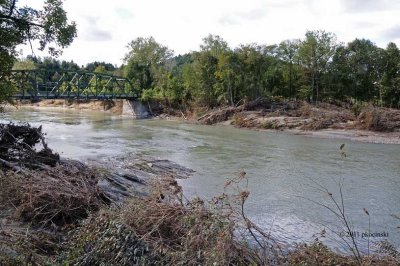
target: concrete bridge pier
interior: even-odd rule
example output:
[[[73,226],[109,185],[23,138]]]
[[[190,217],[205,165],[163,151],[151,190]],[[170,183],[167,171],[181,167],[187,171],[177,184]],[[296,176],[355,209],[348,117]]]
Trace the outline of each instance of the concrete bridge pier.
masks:
[[[149,109],[145,104],[140,101],[136,100],[123,100],[122,113],[123,115],[127,115],[131,116],[135,119],[143,119],[148,118],[152,115]]]

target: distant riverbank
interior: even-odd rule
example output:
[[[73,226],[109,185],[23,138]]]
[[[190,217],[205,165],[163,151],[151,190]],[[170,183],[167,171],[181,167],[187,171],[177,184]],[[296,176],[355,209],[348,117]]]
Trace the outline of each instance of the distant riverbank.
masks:
[[[345,107],[324,103],[317,105],[311,105],[305,102],[279,103],[261,100],[237,107],[227,107],[210,110],[203,113],[184,112],[177,110],[167,111],[159,108],[151,118],[156,119],[176,120],[191,123],[197,123],[211,125],[231,126],[256,130],[277,131],[285,131],[297,135],[312,137],[358,141],[369,143],[394,144],[400,144],[400,110],[394,109],[365,106],[357,111]],[[89,100],[73,101],[58,99],[53,100],[42,100],[37,102],[25,101],[17,102],[16,107],[40,108],[75,109],[83,111],[99,111],[119,115],[123,115],[123,100]]]

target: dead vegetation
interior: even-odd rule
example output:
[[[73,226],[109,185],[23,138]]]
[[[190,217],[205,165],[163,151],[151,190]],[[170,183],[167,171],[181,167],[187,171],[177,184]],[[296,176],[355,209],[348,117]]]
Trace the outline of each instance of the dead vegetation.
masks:
[[[379,108],[371,106],[367,106],[361,110],[361,112],[357,118],[355,125],[356,128],[367,130],[383,132],[387,132],[400,131],[400,110],[385,108]]]
[[[204,124],[209,125],[215,124],[220,122],[225,121],[235,113],[238,112],[238,109],[234,107],[227,107],[225,108],[221,108],[208,113],[202,116],[197,119],[200,123]]]
[[[43,227],[60,227],[76,223],[88,216],[90,212],[98,210],[102,204],[107,201],[97,185],[97,179],[94,173],[89,169],[79,168],[71,164],[62,164],[44,171],[34,171],[28,176],[19,177],[14,173],[14,178],[23,178],[23,184],[20,179],[21,184],[18,188],[21,197],[12,197],[15,203],[16,211],[15,215],[24,221],[29,222],[33,225]]]
[[[42,261],[42,257],[55,255],[59,249],[67,228],[75,226],[82,220],[88,217],[89,213],[96,211],[108,201],[97,185],[98,179],[94,171],[77,161],[60,160],[59,156],[48,147],[40,128],[36,128],[29,125],[0,124],[1,159],[0,180],[0,206],[1,210],[0,219],[0,264],[13,265],[29,264],[31,260]],[[39,144],[39,150],[34,146]]]
[[[0,124],[0,162],[6,167],[16,170],[20,170],[22,166],[23,168],[33,169],[46,168],[46,166],[55,166],[60,158],[58,154],[49,149],[45,141],[41,126],[37,128],[32,127],[28,124],[22,125],[16,125],[11,123],[9,124]],[[41,149],[37,150],[35,146],[40,143]]]
[[[356,257],[332,252],[323,244],[317,241],[311,244],[302,244],[291,250],[284,249],[270,234],[262,230],[247,217],[245,211],[245,203],[249,193],[245,188],[231,195],[228,190],[224,193],[208,202],[196,198],[190,201],[184,200],[181,189],[172,178],[164,178],[153,184],[152,194],[145,198],[133,197],[120,207],[103,210],[87,219],[84,223],[75,233],[66,256],[63,262],[73,265],[226,265],[329,265],[367,266],[378,265],[398,265],[399,261],[396,256],[386,254]],[[239,183],[245,180],[245,173],[241,172],[234,178],[226,183],[226,188],[240,187]]]
[[[104,197],[97,186],[97,177],[93,171],[81,163],[72,161],[60,161],[60,157],[49,148],[41,131],[41,127],[35,128],[28,125],[0,124],[0,156],[6,172],[1,174],[2,183],[0,198],[3,204],[13,206],[15,210],[15,216],[36,226],[62,226],[87,217],[89,211],[98,209]],[[37,151],[35,147],[39,142],[43,148]]]
[[[72,256],[71,263],[81,265],[100,265],[104,264],[115,265],[254,265],[269,265],[260,260],[260,256],[257,249],[251,247],[248,242],[235,236],[235,231],[238,225],[231,219],[227,218],[232,214],[215,209],[217,202],[211,203],[206,203],[197,198],[190,201],[183,201],[181,190],[174,179],[164,178],[153,185],[153,190],[151,196],[144,198],[132,198],[119,209],[103,211],[91,218],[89,222],[77,232],[71,252]]]
[[[234,126],[239,127],[270,129],[280,130],[285,129],[295,129],[309,131],[313,131],[331,128],[332,129],[358,129],[382,132],[387,132],[400,131],[400,110],[393,109],[359,105],[349,106],[345,104],[335,103],[325,103],[311,104],[304,101],[299,101],[285,102],[281,100],[269,99],[258,99],[236,107],[226,107],[210,111],[198,118],[198,122],[204,124],[214,124],[230,120]]]

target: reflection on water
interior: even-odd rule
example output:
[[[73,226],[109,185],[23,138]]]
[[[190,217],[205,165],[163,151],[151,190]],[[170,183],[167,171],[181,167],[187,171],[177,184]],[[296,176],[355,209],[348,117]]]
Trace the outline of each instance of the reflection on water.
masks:
[[[225,127],[192,125],[175,122],[152,120],[136,121],[126,117],[112,116],[98,112],[86,112],[50,110],[33,110],[21,109],[10,114],[3,114],[3,120],[27,121],[34,125],[42,125],[52,147],[66,157],[82,159],[90,157],[102,158],[126,153],[143,154],[169,159],[197,171],[194,177],[187,180],[180,181],[187,195],[211,198],[221,193],[226,179],[243,170],[247,173],[251,194],[245,208],[249,216],[286,242],[292,242],[314,239],[314,234],[325,228],[329,228],[338,233],[341,229],[337,228],[338,220],[326,209],[309,200],[330,204],[328,195],[318,190],[315,183],[324,184],[334,196],[338,196],[338,182],[343,181],[344,189],[345,210],[356,231],[361,233],[368,230],[368,219],[362,209],[366,207],[371,215],[371,232],[388,232],[390,241],[400,247],[400,230],[396,228],[400,223],[391,214],[400,214],[400,145],[371,144],[337,140],[325,140],[293,135],[280,132],[272,133],[244,130]],[[347,158],[341,159],[339,148],[342,143],[346,143]],[[336,247],[340,246],[335,239],[326,239],[327,243]],[[376,238],[370,240],[377,241],[384,239]]]

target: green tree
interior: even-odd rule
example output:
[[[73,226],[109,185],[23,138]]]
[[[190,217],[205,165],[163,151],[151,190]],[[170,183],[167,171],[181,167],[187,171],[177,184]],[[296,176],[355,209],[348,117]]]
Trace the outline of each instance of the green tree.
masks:
[[[12,94],[9,90],[12,86],[9,78],[10,70],[12,69],[16,55],[16,46],[20,44],[37,40],[40,45],[40,50],[48,49],[48,52],[52,55],[59,55],[62,49],[68,46],[76,36],[76,26],[74,22],[68,23],[67,15],[63,8],[63,0],[46,0],[42,10],[37,10],[27,6],[23,7],[19,7],[16,0],[0,0],[0,103],[9,100]]]
[[[263,47],[255,44],[251,44],[249,45],[242,45],[237,49],[235,50],[241,63],[241,69],[242,73],[241,78],[241,89],[242,98],[255,99],[259,97],[263,96],[264,92],[263,83],[263,76],[267,69],[265,57],[263,53]]]
[[[352,86],[354,98],[357,100],[367,101],[372,100],[378,101],[381,82],[385,66],[383,49],[379,48],[369,40],[365,39],[356,39],[348,44],[347,49],[349,49],[347,59],[349,64],[348,73],[352,82]]]
[[[384,89],[382,97],[386,105],[390,107],[395,107],[400,108],[400,51],[395,43],[392,42],[387,45],[385,52],[385,61],[387,62],[385,72],[382,83]]]
[[[103,74],[107,74],[107,71],[105,66],[103,65],[98,65],[94,70],[93,72]]]
[[[229,102],[233,107],[238,100],[238,92],[240,84],[240,80],[239,78],[241,74],[241,65],[237,54],[232,51],[228,51],[230,52],[221,53],[218,59],[217,69],[215,74],[219,81],[217,87],[219,89],[217,93],[222,97],[224,102]]]
[[[230,50],[228,46],[228,43],[222,39],[219,35],[215,35],[209,34],[208,36],[202,39],[203,43],[200,45],[201,51],[206,52],[208,52],[213,56],[217,58],[221,54],[226,52]]]
[[[195,98],[198,104],[202,106],[215,107],[218,103],[218,98],[215,92],[218,80],[215,74],[217,70],[218,59],[212,55],[207,51],[202,52],[194,53],[194,56],[192,81],[188,81],[188,84],[190,84]]]
[[[335,34],[323,31],[324,30],[319,30],[315,31],[307,31],[305,40],[302,41],[299,50],[299,57],[300,61],[307,70],[310,82],[312,95],[310,95],[313,101],[319,101],[320,97],[320,85],[321,75],[323,75],[327,69],[328,64],[335,52],[337,46]]]
[[[291,98],[295,95],[293,82],[294,84],[294,71],[295,73],[294,66],[296,58],[298,58],[298,53],[300,46],[301,41],[297,39],[295,40],[287,40],[280,43],[278,47],[278,56],[281,60],[285,62],[288,67],[288,83],[289,97]]]
[[[156,42],[153,37],[145,38],[140,37],[128,43],[128,48],[129,50],[124,59],[125,67],[125,76],[131,80],[134,85],[144,90],[151,89],[157,86],[157,77],[162,68],[165,68],[166,62],[173,56],[173,51],[167,47]]]
[[[103,66],[106,71],[111,72],[116,70],[116,69],[113,64],[104,62],[99,62],[95,61],[95,62],[88,63],[84,68],[84,70],[91,72],[94,72],[97,67],[102,66]]]
[[[352,73],[352,68],[349,62],[349,57],[351,53],[348,48],[342,45],[336,48],[336,50],[328,69],[328,73],[325,77],[325,82],[328,95],[329,98],[340,100],[348,100],[355,99],[356,95],[355,96],[353,88],[354,81]]]
[[[193,62],[189,65],[182,68],[183,71],[182,80],[184,84],[185,97],[186,99],[190,96],[194,97],[196,104],[209,107],[214,107],[226,101],[227,99],[225,82],[220,74],[223,72],[222,67],[219,63],[220,59],[225,57],[230,51],[227,43],[222,38],[217,35],[211,35],[211,34],[204,38],[203,37],[203,42],[200,46],[201,50],[192,54],[190,58],[186,59]]]

